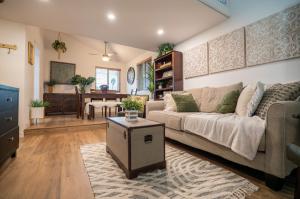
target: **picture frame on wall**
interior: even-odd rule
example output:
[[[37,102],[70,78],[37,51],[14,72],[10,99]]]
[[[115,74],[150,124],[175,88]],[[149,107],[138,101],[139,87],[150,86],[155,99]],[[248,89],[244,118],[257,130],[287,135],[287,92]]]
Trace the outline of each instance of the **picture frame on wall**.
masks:
[[[56,82],[56,84],[63,84],[70,85],[71,83],[71,78],[75,76],[76,64],[72,63],[60,62],[54,61],[50,61],[50,80]]]
[[[33,45],[29,40],[28,45],[28,62],[30,65],[34,65],[34,46]]]

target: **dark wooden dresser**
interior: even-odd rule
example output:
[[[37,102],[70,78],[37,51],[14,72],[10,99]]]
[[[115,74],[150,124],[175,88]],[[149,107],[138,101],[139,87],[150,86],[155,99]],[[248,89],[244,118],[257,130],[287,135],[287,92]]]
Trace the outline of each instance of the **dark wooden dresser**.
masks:
[[[46,116],[55,115],[65,115],[76,114],[77,112],[78,101],[77,103],[78,98],[76,94],[60,93],[44,93],[43,99],[44,101],[48,101],[50,104],[50,106],[45,108],[45,114]]]
[[[4,162],[8,157],[16,157],[16,152],[19,145],[19,135],[18,116],[19,94],[19,89],[3,85],[0,84],[0,164]]]

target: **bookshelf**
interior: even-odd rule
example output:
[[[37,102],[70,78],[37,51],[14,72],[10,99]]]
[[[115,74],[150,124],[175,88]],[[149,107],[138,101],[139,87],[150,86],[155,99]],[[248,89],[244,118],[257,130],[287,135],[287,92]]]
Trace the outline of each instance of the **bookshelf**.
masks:
[[[183,74],[182,63],[182,53],[177,51],[172,51],[168,53],[159,57],[154,60],[155,68],[155,84],[154,99],[157,100],[162,100],[163,96],[164,96],[164,92],[169,91],[181,91],[183,88],[183,77],[182,72]]]

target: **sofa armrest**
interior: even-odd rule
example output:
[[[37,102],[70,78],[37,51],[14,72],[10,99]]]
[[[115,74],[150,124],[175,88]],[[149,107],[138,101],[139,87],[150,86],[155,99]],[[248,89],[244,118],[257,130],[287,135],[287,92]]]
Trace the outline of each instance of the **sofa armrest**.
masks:
[[[267,122],[266,131],[266,150],[265,169],[266,173],[274,175],[278,177],[283,178],[287,176],[296,165],[289,161],[287,159],[286,149],[287,145],[291,143],[299,145],[300,143],[300,120],[294,117],[300,113],[300,102],[294,101],[285,101],[283,102],[277,102],[271,105],[267,113],[266,124]]]
[[[149,111],[158,110],[163,110],[164,108],[164,101],[147,101],[146,104],[146,118],[147,118]]]

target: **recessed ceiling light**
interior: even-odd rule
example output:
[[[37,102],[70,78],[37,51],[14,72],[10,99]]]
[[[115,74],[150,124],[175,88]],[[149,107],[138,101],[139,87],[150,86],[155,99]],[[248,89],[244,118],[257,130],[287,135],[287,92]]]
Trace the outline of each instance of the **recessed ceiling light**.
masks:
[[[163,35],[164,34],[164,30],[162,29],[158,29],[157,32],[158,35]]]
[[[116,18],[116,17],[113,13],[109,13],[108,12],[107,17],[110,21],[114,21]]]
[[[49,0],[40,0],[40,2],[49,2]]]

